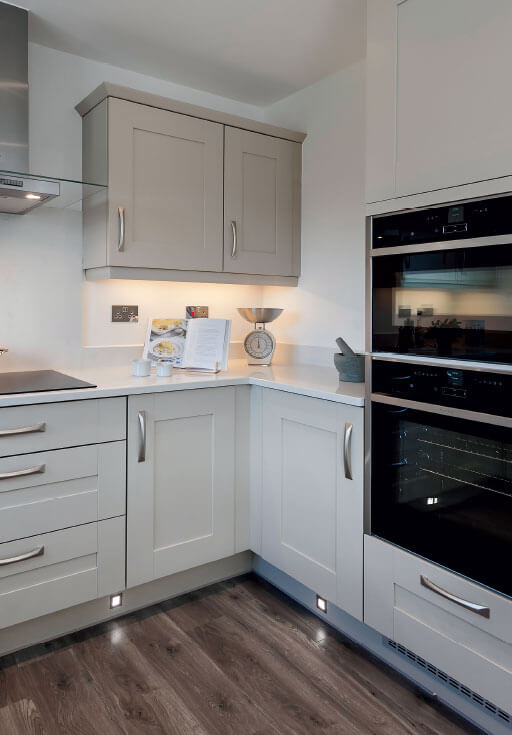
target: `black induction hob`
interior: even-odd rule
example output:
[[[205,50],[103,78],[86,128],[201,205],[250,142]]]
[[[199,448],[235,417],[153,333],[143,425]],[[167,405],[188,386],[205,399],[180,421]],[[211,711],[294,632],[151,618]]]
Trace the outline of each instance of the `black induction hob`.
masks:
[[[77,389],[93,388],[97,386],[53,370],[41,370],[39,371],[11,372],[0,373],[0,395],[42,392]]]

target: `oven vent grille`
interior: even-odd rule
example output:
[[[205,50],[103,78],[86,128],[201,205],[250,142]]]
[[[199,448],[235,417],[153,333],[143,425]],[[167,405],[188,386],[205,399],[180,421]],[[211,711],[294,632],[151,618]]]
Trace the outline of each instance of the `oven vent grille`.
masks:
[[[512,728],[512,714],[508,713],[469,688],[457,680],[453,678],[409,649],[398,643],[390,639],[384,638],[385,644],[417,666],[454,689],[461,695],[483,709],[486,713],[495,717],[502,723],[506,723]]]

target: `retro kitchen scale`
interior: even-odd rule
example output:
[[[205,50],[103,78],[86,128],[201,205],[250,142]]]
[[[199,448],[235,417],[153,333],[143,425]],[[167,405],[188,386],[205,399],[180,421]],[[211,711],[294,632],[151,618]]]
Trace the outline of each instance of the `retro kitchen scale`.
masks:
[[[276,345],[276,340],[272,333],[265,328],[266,324],[273,321],[282,313],[283,309],[273,308],[257,308],[250,307],[246,308],[238,308],[239,313],[248,321],[254,324],[255,328],[246,335],[244,342],[244,347],[247,354],[249,365],[256,365],[267,366],[271,364]]]

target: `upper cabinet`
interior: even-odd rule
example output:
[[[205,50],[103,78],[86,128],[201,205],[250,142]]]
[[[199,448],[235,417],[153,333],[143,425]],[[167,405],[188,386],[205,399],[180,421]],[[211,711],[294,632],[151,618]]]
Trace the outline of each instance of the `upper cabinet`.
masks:
[[[301,163],[300,148],[297,143],[230,127],[225,128],[225,177],[224,182],[225,200],[225,238],[224,261],[226,269],[236,272],[267,275],[280,274],[299,275],[300,243],[300,177]]]
[[[371,202],[468,184],[512,175],[512,101],[507,91],[512,60],[512,4],[505,0],[367,0],[367,140],[366,201]]]
[[[296,285],[300,269],[300,193],[301,145],[304,135],[111,85],[103,85],[77,107],[83,118],[83,173],[86,179],[108,184],[108,190],[88,198],[84,206],[84,266],[88,278],[132,278]]]

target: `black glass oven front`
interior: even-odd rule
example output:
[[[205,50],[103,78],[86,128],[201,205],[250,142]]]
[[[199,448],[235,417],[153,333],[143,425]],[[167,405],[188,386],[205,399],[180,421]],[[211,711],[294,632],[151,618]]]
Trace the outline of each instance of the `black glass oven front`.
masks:
[[[512,595],[512,429],[499,424],[508,423],[500,419],[483,421],[462,418],[460,411],[437,412],[433,403],[477,411],[488,405],[491,414],[510,413],[510,394],[512,376],[381,362],[374,365],[374,391],[372,405],[372,438],[371,533],[506,595]],[[411,399],[424,402],[417,409]],[[425,410],[425,404],[432,404],[431,410]],[[391,397],[393,403],[384,402]]]
[[[375,256],[372,261],[372,351],[503,363],[512,365],[512,236],[511,244],[411,253],[402,252],[390,255]]]

